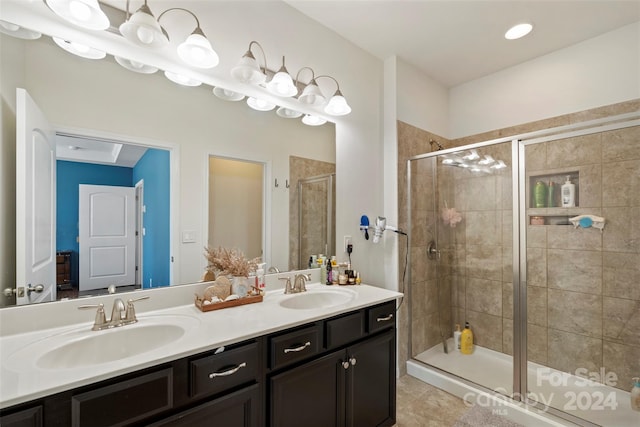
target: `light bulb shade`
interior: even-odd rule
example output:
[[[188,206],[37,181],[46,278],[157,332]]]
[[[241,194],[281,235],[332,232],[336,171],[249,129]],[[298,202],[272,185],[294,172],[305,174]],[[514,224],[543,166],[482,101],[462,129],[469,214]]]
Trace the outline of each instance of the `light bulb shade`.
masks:
[[[258,111],[270,111],[274,109],[276,105],[273,103],[269,101],[252,97],[247,98],[247,105],[251,108]]]
[[[78,56],[89,59],[101,59],[105,57],[106,53],[97,49],[88,46],[80,43],[69,41],[56,37],[52,37],[53,41],[60,47],[66,51],[75,55]]]
[[[338,89],[334,95],[331,98],[326,106],[325,105],[324,111],[328,114],[335,116],[340,116],[349,114],[352,111],[346,100],[339,90]]]
[[[131,71],[144,74],[152,74],[158,71],[157,67],[150,66],[137,61],[131,60],[125,58],[114,56],[116,62],[125,68]]]
[[[178,46],[177,51],[180,58],[186,63],[194,67],[207,69],[217,66],[219,62],[219,58],[217,54],[213,49],[209,41],[198,27],[185,41]]]
[[[311,80],[311,81],[304,89],[302,93],[298,98],[299,102],[310,105],[319,105],[324,103],[326,99],[320,90],[315,80]]]
[[[56,14],[65,20],[80,27],[93,30],[104,30],[108,28],[110,24],[108,18],[99,5],[97,0],[44,0],[48,7]]]
[[[276,114],[280,117],[285,118],[297,118],[302,116],[301,112],[284,107],[280,107],[276,110]]]
[[[317,126],[325,124],[327,120],[320,117],[313,115],[307,114],[302,118],[302,122],[306,125],[313,126]]]
[[[260,85],[265,82],[267,77],[261,69],[260,69],[254,56],[253,56],[249,50],[240,60],[236,66],[230,71],[233,78],[243,83],[256,85]]]
[[[228,101],[239,101],[244,99],[244,95],[238,92],[233,91],[219,87],[215,87],[213,90],[214,95],[221,99]]]
[[[33,40],[37,39],[41,37],[41,32],[34,31],[6,21],[0,20],[0,32],[18,38],[28,40]]]
[[[167,78],[173,82],[180,85],[193,87],[199,86],[203,83],[198,80],[192,78],[181,74],[175,73],[168,71],[163,72]]]
[[[267,85],[267,90],[272,93],[278,96],[285,97],[291,97],[296,95],[298,91],[294,83],[292,78],[289,74],[284,64],[284,57],[283,59],[283,64],[279,71],[274,75],[272,79]]]
[[[166,46],[169,42],[168,38],[160,25],[151,12],[145,3],[126,21],[120,25],[119,30],[122,35],[129,41],[137,45],[152,48],[160,48]]]

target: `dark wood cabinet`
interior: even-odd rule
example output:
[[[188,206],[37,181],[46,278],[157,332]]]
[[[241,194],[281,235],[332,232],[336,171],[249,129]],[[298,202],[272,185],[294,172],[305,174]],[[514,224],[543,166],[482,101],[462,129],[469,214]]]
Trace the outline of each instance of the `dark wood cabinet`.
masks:
[[[10,427],[189,426],[257,427],[261,426],[282,427],[359,427],[392,426],[395,421],[395,339],[395,300],[337,316],[186,357],[177,360],[0,410],[0,425]]]
[[[43,426],[43,413],[42,406],[38,405],[30,408],[19,410],[9,415],[0,416],[0,426],[5,427],[39,427]]]
[[[233,392],[220,398],[205,403],[153,424],[148,427],[209,427],[213,426],[236,427],[257,427],[263,425],[260,420],[262,404],[258,384]]]

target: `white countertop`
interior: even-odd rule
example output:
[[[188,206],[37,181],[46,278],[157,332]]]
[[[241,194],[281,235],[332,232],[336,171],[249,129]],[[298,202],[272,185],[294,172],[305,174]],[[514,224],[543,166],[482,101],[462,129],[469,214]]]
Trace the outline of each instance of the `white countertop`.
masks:
[[[86,336],[85,331],[90,330],[93,323],[93,312],[84,312],[87,322],[77,323],[31,332],[6,334],[0,338],[0,409],[63,391],[89,384],[234,343],[399,298],[400,293],[368,285],[339,287],[354,292],[355,296],[350,302],[328,308],[296,309],[283,308],[279,303],[292,295],[284,295],[282,290],[268,291],[262,302],[206,312],[202,312],[192,303],[138,313],[138,323],[116,329],[121,330],[150,324],[168,316],[187,320],[187,332],[175,342],[117,361],[77,366],[67,369],[44,369],[35,366],[35,358],[40,356],[24,351],[25,347],[37,349],[50,341],[52,336],[62,335],[61,342],[79,332]],[[307,285],[310,291],[328,288],[320,283]],[[105,331],[88,331],[92,334],[110,333],[114,329]],[[111,306],[106,302],[105,310],[109,316]]]

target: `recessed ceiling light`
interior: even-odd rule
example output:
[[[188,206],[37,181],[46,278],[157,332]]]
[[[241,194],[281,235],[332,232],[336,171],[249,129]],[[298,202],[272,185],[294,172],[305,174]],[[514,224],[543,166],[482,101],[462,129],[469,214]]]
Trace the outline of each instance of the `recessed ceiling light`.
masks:
[[[505,33],[504,37],[509,40],[514,40],[523,37],[531,32],[533,28],[533,25],[529,23],[520,23],[512,27]]]

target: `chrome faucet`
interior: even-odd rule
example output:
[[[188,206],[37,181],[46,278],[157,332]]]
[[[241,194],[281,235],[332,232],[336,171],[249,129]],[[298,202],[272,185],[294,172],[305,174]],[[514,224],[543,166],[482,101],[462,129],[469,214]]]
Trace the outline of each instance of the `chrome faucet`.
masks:
[[[104,309],[104,304],[92,304],[79,306],[78,309],[84,309],[97,308],[94,324],[92,330],[97,331],[131,324],[137,322],[135,311],[134,302],[150,298],[148,296],[144,296],[136,299],[129,299],[125,309],[125,305],[122,299],[116,298],[114,301],[110,320],[107,320]]]
[[[306,292],[306,282],[307,280],[311,280],[311,278],[310,274],[296,274],[294,282],[293,291],[291,292],[295,293]]]
[[[292,285],[291,284],[291,280],[289,276],[285,277],[281,277],[277,278],[280,280],[284,280],[286,281],[285,286],[284,294],[289,294],[293,293]]]

